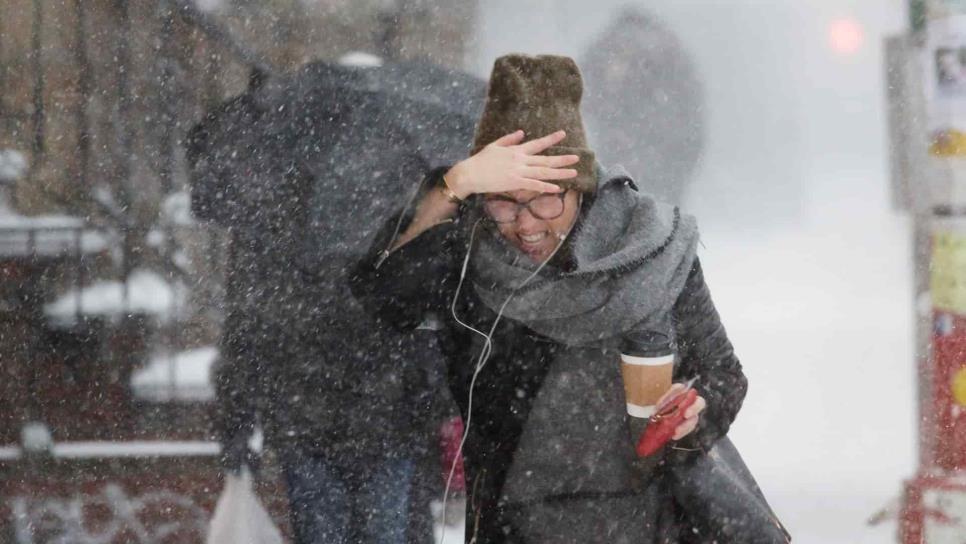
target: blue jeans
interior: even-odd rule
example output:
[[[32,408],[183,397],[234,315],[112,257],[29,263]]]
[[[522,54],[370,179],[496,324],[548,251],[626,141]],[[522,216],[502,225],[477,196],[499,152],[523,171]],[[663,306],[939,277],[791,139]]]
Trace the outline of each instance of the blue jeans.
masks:
[[[394,459],[377,462],[358,462],[354,460],[336,460],[315,456],[283,456],[282,463],[288,489],[293,530],[297,544],[405,544],[409,512],[409,498],[415,462],[411,459]]]

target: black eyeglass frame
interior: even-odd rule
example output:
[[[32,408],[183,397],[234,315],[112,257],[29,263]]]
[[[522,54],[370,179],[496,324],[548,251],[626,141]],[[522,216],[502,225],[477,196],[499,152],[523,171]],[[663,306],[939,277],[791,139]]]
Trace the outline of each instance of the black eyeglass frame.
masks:
[[[570,190],[566,190],[558,193],[543,193],[532,198],[524,202],[520,202],[514,199],[499,195],[495,196],[489,196],[484,198],[482,207],[485,214],[493,223],[506,224],[516,221],[521,210],[525,207],[536,219],[547,220],[552,220],[562,216],[566,208],[565,196]],[[559,198],[561,202],[560,212],[555,215],[549,216],[542,216],[534,212],[530,205],[534,201],[549,196],[555,196]],[[489,201],[495,201],[497,200],[512,203],[516,206],[512,219],[505,221],[499,221],[490,214],[486,205]]]

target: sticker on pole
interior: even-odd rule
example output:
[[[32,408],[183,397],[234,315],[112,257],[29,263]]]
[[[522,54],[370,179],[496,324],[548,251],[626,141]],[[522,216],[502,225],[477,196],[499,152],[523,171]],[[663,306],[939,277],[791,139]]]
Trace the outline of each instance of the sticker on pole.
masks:
[[[960,368],[955,374],[952,381],[952,386],[953,396],[957,404],[961,406],[966,406],[966,368]]]
[[[930,293],[935,309],[966,316],[966,233],[959,228],[938,230],[933,233],[932,242],[932,252],[930,272]]]
[[[928,44],[924,51],[923,66],[925,70],[925,94],[927,101],[928,130],[931,143],[929,149],[932,155],[940,157],[966,157],[966,15],[955,15],[929,21]]]

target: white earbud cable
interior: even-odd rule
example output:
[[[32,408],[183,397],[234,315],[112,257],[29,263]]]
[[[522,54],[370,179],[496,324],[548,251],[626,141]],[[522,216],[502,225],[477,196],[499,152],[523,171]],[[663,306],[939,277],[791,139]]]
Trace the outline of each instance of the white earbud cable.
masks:
[[[467,271],[477,228],[484,219],[480,218],[474,225],[463,262],[459,281],[451,303],[451,314],[458,324],[484,338],[484,345],[477,359],[474,371],[471,379],[467,403],[467,415],[461,440],[447,477],[442,506],[442,529],[439,543],[443,544],[446,530],[446,508],[452,481],[455,473],[456,467],[462,456],[462,452],[469,433],[472,416],[473,396],[476,381],[479,374],[489,359],[492,352],[492,337],[503,315],[505,309],[517,292],[539,274],[546,265],[558,252],[569,234],[570,230],[565,234],[556,236],[559,241],[553,251],[520,285],[516,286],[501,305],[487,335],[460,320],[456,313],[456,305]],[[578,214],[582,201],[582,197],[578,202]]]

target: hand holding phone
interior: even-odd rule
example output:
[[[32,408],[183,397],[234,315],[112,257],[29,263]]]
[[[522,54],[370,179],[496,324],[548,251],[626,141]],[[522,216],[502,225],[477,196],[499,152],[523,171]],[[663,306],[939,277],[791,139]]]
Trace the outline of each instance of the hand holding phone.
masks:
[[[637,445],[636,450],[639,456],[644,457],[654,454],[672,438],[681,439],[687,432],[675,437],[676,432],[685,420],[691,417],[695,418],[695,426],[697,414],[704,408],[705,401],[692,386],[697,377],[684,384],[684,387],[676,386],[680,391],[671,395],[659,404],[657,412],[651,417],[646,428]],[[693,406],[697,405],[696,409],[688,410]]]

